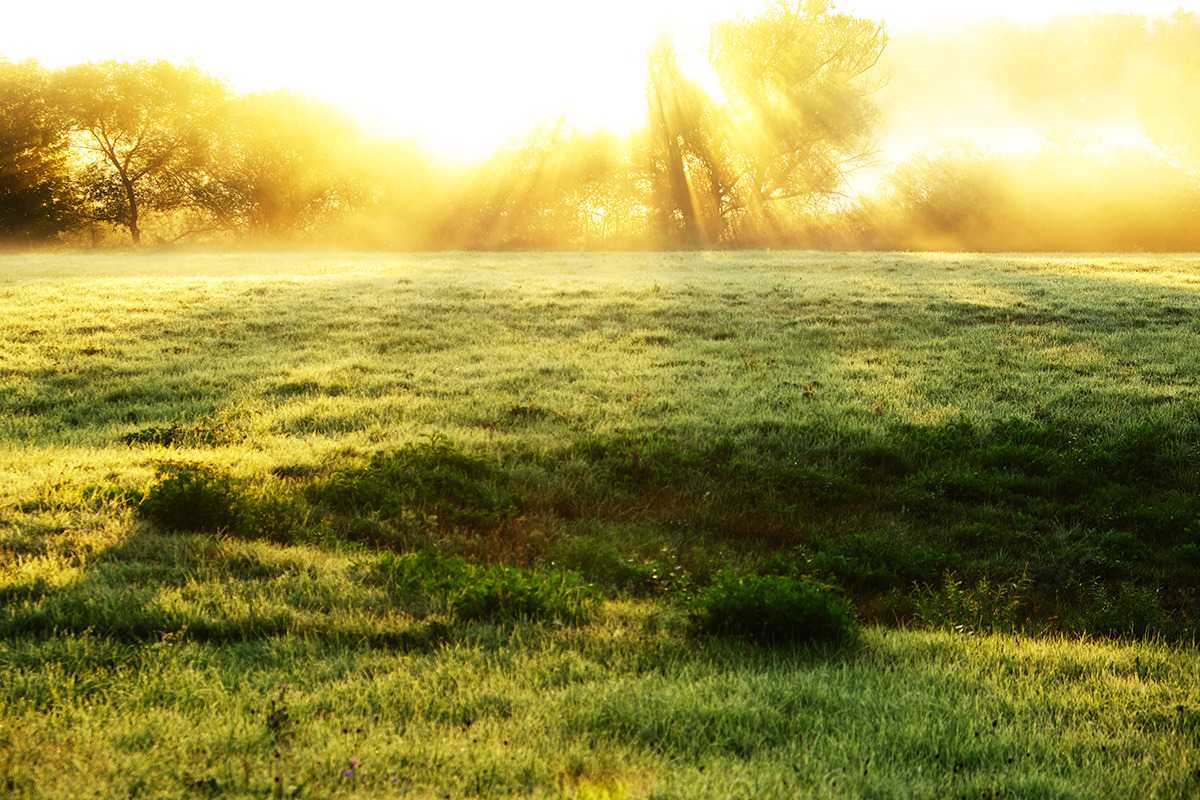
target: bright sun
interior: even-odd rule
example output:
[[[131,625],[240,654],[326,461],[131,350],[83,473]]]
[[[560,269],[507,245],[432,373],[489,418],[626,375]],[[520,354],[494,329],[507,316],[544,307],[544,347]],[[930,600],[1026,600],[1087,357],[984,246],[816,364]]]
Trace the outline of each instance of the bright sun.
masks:
[[[0,54],[14,60],[33,57],[49,68],[104,58],[189,60],[243,92],[288,86],[337,104],[380,133],[418,138],[437,155],[463,160],[484,156],[507,138],[523,135],[538,123],[562,119],[586,129],[605,127],[622,134],[640,125],[645,117],[644,82],[647,48],[663,29],[676,33],[686,62],[698,73],[705,65],[702,52],[709,21],[759,9],[762,0],[612,0],[600,5],[544,0],[380,4],[370,0],[350,0],[281,16],[276,3],[259,0],[216,0],[167,13],[159,0],[128,0],[117,15],[97,14],[94,2],[64,0],[50,6],[25,3],[8,10],[0,38]],[[1076,11],[1135,11],[1133,0],[996,0],[963,4],[960,0],[914,3],[903,0],[842,0],[836,10],[888,21],[889,28],[968,16],[1006,16],[1026,19]]]

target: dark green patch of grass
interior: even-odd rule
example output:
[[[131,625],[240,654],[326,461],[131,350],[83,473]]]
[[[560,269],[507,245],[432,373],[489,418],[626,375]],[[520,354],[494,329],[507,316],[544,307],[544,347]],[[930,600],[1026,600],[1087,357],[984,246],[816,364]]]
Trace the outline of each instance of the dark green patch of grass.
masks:
[[[682,597],[710,584],[726,565],[749,566],[768,556],[772,565],[759,573],[797,580],[809,575],[838,584],[873,619],[910,618],[914,603],[952,569],[969,585],[1004,585],[1025,576],[1030,618],[1099,630],[1156,632],[1177,637],[1192,629],[1198,612],[1190,587],[1200,583],[1200,557],[1193,557],[1200,517],[1195,430],[1144,425],[1112,430],[1083,430],[1052,420],[1006,420],[986,427],[963,418],[937,427],[900,426],[850,431],[764,424],[698,447],[659,432],[582,438],[558,456],[484,458],[439,437],[372,456],[366,463],[323,474],[317,467],[285,471],[289,482],[256,484],[191,465],[168,466],[140,501],[115,489],[111,499],[135,503],[143,516],[167,530],[196,530],[286,542],[330,535],[396,551],[428,548],[447,535],[452,550],[482,556],[490,565],[544,563],[545,547],[531,549],[526,515],[559,515],[558,494],[569,496],[572,517],[640,519],[693,538],[688,551],[730,546],[726,562],[661,559],[630,543],[595,540],[586,532],[553,543],[555,557],[609,593]],[[475,595],[459,586],[455,601],[481,615],[538,614],[537,583],[478,571]],[[1157,603],[1146,618],[1133,618],[1127,608],[1134,595]],[[542,482],[552,488],[529,500],[521,492]],[[520,490],[503,464],[522,471]],[[488,537],[463,550],[471,535]]]
[[[443,437],[433,436],[426,442],[375,455],[366,466],[338,471],[327,479],[310,485],[312,499],[342,513],[364,516],[374,515],[384,519],[414,517],[423,522],[447,522],[458,525],[486,525],[520,511],[522,504],[520,497],[501,489],[502,472],[486,459],[464,452]]]
[[[498,622],[555,621],[566,624],[581,623],[589,617],[591,604],[600,597],[595,590],[571,573],[548,573],[499,565],[476,565],[459,556],[443,555],[427,550],[402,555],[386,554],[371,568],[374,578],[390,592],[405,596],[417,596],[446,604],[455,617],[461,620]]]
[[[743,574],[727,569],[715,576],[712,583],[694,601],[691,611],[693,623],[698,631],[724,636],[744,638],[771,644],[840,643],[846,641],[854,632],[854,623],[845,603],[830,586],[818,584],[806,579],[771,575]]]
[[[168,531],[193,531],[223,534],[249,539],[260,538],[280,543],[288,543],[305,538],[309,512],[302,497],[270,487],[255,487],[247,481],[237,479],[201,465],[171,464],[160,469],[158,482],[148,490],[137,507],[141,515]]]

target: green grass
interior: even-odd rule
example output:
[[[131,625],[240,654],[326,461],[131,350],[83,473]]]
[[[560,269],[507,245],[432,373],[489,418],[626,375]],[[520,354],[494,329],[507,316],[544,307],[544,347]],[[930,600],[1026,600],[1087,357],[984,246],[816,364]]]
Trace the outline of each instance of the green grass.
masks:
[[[1043,797],[1190,797],[1200,786],[1195,761],[1200,714],[1195,652],[1140,645],[872,631],[848,653],[719,644],[700,650],[682,643],[660,611],[612,602],[601,619],[586,629],[466,627],[448,644],[408,652],[287,637],[222,648],[170,639],[138,646],[87,636],[9,642],[3,651],[4,720],[0,730],[0,780],[8,797],[362,796],[701,797]]]
[[[339,795],[645,797],[1185,796],[1199,790],[1195,641],[1200,563],[1197,378],[1200,373],[1200,271],[1192,258],[762,253],[352,256],[164,253],[0,257],[0,795],[18,797]]]

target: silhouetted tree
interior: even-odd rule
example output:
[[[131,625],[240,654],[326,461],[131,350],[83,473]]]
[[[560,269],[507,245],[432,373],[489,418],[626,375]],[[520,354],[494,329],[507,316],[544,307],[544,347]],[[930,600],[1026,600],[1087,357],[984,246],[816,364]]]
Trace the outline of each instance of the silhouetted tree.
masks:
[[[142,242],[143,216],[147,210],[170,211],[186,206],[190,200],[185,189],[186,174],[200,167],[199,155],[209,137],[214,113],[229,96],[228,88],[193,65],[179,66],[165,61],[132,63],[107,61],[70,66],[59,75],[59,101],[76,131],[75,146],[84,162],[80,177],[85,203],[84,213],[92,220],[112,222],[127,228],[135,246]]]
[[[655,188],[653,203],[661,232],[669,238],[680,239],[685,246],[695,246],[711,238],[702,231],[697,194],[690,182],[687,160],[690,153],[701,148],[705,125],[711,125],[716,112],[715,103],[697,84],[682,73],[672,38],[663,33],[649,52],[647,81],[648,125],[645,155],[648,172]]]
[[[49,100],[50,73],[31,60],[15,63],[0,58],[0,241],[28,244],[48,240],[73,226],[75,220],[69,156],[68,128],[63,117]]]
[[[882,23],[831,12],[829,0],[800,0],[779,3],[756,17],[718,23],[712,30],[709,58],[726,97],[732,128],[727,139],[731,146],[724,157],[723,216],[738,219],[746,233],[772,233],[777,229],[776,206],[785,205],[801,211],[843,191],[847,176],[872,162],[880,115],[872,96],[880,84],[864,78],[877,64],[887,42]]]
[[[754,18],[738,18],[713,25],[708,54],[725,98],[719,103],[682,75],[670,39],[661,39],[651,51],[647,92],[654,172],[665,189],[658,194],[670,204],[668,218],[679,219],[685,244],[775,237],[781,234],[780,206],[795,212],[809,210],[843,190],[847,176],[872,161],[879,114],[871,96],[879,86],[863,78],[878,62],[887,40],[880,23],[831,12],[828,0],[779,2]]]

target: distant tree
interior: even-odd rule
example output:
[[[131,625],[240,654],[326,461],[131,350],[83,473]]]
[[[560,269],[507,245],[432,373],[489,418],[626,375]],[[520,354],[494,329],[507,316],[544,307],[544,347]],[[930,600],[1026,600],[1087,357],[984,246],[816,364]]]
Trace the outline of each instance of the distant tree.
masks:
[[[693,184],[694,174],[689,174],[689,158],[698,152],[710,150],[704,145],[713,139],[719,111],[716,102],[696,83],[683,74],[672,38],[664,33],[649,51],[647,80],[648,126],[645,138],[645,162],[655,190],[652,202],[661,232],[669,238],[679,239],[687,246],[694,246],[717,238],[704,229],[698,193]],[[716,159],[705,161],[711,165]]]
[[[198,168],[205,143],[210,138],[213,115],[230,96],[227,86],[190,64],[181,66],[164,61],[132,63],[107,61],[70,66],[61,73],[58,82],[60,102],[76,133],[74,146],[83,160],[81,182],[85,205],[84,214],[92,220],[113,222],[127,229],[135,245],[141,244],[146,211],[172,211],[186,206],[190,200],[185,190],[187,174]]]
[[[373,139],[346,156],[343,175],[339,180],[341,196],[338,218],[328,230],[331,240],[346,246],[371,249],[427,249],[439,246],[435,234],[436,222],[442,218],[454,188],[454,172],[437,163],[417,142]]]
[[[209,214],[215,226],[241,237],[268,239],[291,238],[312,232],[340,213],[371,200],[372,191],[353,167],[363,142],[362,132],[348,117],[329,105],[283,90],[241,96],[224,105],[214,124],[216,132],[204,152],[204,169],[190,174],[187,189],[192,202]]]
[[[757,16],[720,22],[712,27],[708,56],[724,94],[723,104],[711,99],[681,75],[670,42],[660,41],[651,52],[648,96],[650,128],[657,133],[659,172],[665,179],[674,216],[681,219],[685,240],[712,243],[720,239],[770,238],[781,234],[780,208],[801,213],[844,191],[847,176],[871,163],[880,114],[872,96],[879,84],[864,77],[877,63],[888,40],[881,23],[831,12],[828,0],[780,1]]]
[[[0,241],[30,244],[47,240],[72,227],[75,221],[69,152],[68,129],[65,120],[49,99],[50,73],[31,60],[15,63],[0,58]]]
[[[1149,137],[1163,151],[1181,160],[1200,173],[1200,61],[1193,61],[1176,70],[1159,72],[1149,77],[1143,85],[1139,100],[1139,117]]]
[[[757,17],[722,22],[713,27],[708,55],[729,104],[731,146],[723,164],[722,209],[725,218],[742,218],[750,226],[772,233],[777,225],[774,208],[780,204],[803,210],[843,191],[848,175],[873,162],[880,112],[872,96],[883,80],[868,81],[865,76],[876,66],[888,41],[882,23],[831,12],[828,0],[781,1]]]
[[[901,246],[914,246],[920,249],[988,249],[992,241],[1004,233],[997,220],[1012,196],[1010,175],[1014,166],[999,153],[966,139],[941,143],[937,148],[919,152],[897,165],[880,186],[881,208],[895,220],[895,226],[904,238]]]
[[[460,192],[461,202],[443,226],[442,241],[464,247],[603,247],[626,246],[643,234],[637,182],[626,143],[605,132],[588,134],[561,123],[537,128],[527,138],[503,147],[471,173]]]

